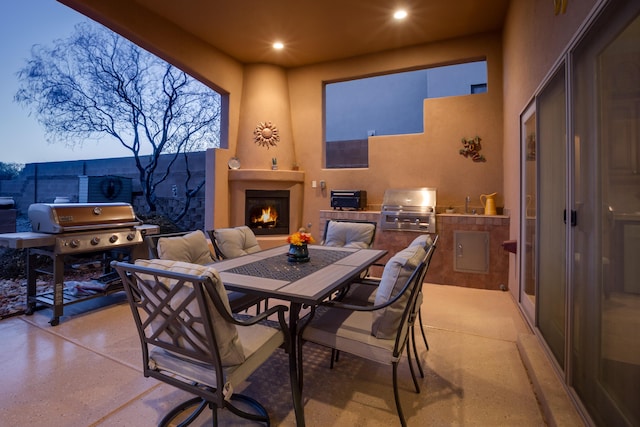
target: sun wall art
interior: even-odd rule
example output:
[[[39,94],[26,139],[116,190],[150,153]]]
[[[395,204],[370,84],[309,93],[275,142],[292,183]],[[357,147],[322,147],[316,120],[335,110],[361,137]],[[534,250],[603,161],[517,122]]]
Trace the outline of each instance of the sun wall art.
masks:
[[[269,122],[260,122],[256,127],[253,132],[254,136],[254,142],[261,146],[265,146],[268,150],[272,146],[276,146],[279,141],[280,141],[279,132],[276,126],[272,122],[268,121]]]

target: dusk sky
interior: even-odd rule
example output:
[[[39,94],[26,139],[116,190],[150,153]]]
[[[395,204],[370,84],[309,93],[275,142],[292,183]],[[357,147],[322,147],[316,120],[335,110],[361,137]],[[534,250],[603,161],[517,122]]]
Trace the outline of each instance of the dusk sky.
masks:
[[[131,152],[123,148],[114,140],[89,141],[72,149],[63,143],[49,144],[45,139],[44,129],[34,117],[30,116],[29,110],[13,101],[18,86],[17,71],[25,65],[30,55],[31,47],[35,44],[52,45],[52,40],[69,37],[76,23],[89,19],[54,0],[20,0],[3,2],[0,17],[0,37],[2,41],[0,48],[1,66],[0,73],[0,127],[2,131],[0,157],[0,162],[11,163],[34,163],[86,159],[121,157],[130,156]]]

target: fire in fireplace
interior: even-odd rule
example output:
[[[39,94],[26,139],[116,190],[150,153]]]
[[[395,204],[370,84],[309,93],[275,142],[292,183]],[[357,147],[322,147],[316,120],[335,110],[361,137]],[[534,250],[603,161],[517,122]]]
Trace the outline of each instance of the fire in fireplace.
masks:
[[[253,230],[256,235],[272,235],[289,234],[289,221],[290,199],[289,190],[245,190],[245,223]]]

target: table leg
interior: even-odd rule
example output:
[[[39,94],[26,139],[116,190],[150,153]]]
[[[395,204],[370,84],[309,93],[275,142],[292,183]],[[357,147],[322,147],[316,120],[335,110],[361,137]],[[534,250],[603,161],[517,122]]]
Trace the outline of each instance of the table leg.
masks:
[[[299,343],[297,330],[299,317],[302,305],[299,303],[292,302],[290,306],[289,315],[289,328],[291,343],[291,347],[289,355],[290,378],[297,426],[301,427],[305,426],[304,411],[302,400],[299,380],[301,367],[298,366],[298,353],[301,349]]]

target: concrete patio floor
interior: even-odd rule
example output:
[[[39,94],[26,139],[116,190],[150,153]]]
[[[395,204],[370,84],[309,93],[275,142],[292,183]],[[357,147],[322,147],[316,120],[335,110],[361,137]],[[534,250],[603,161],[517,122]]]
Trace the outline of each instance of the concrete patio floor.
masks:
[[[421,393],[415,394],[406,360],[402,362],[399,377],[401,399],[408,426],[508,426],[583,425],[536,338],[523,319],[509,293],[431,284],[425,284],[422,310],[430,351],[418,338],[418,347],[426,378],[420,379]],[[131,315],[122,292],[111,296],[67,307],[59,325],[49,326],[51,311],[43,308],[31,316],[17,316],[0,321],[2,387],[0,391],[0,424],[10,426],[155,426],[168,410],[189,397],[185,392],[142,376],[140,346]],[[307,426],[378,426],[399,425],[393,398],[390,366],[377,365],[344,353],[332,371],[328,368],[329,350],[307,343],[304,347],[305,388],[303,394]],[[288,378],[287,357],[279,350],[266,364],[249,378],[241,391],[259,400],[270,413],[272,425],[295,426]],[[223,410],[219,417],[220,425],[231,426],[251,424]],[[210,412],[205,411],[193,425],[210,425]]]

